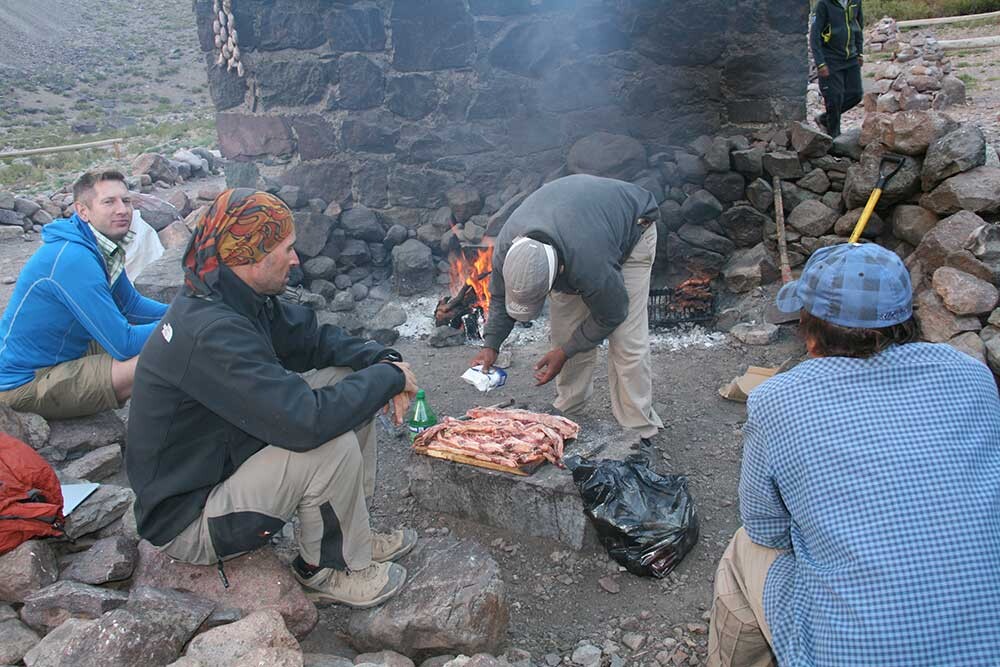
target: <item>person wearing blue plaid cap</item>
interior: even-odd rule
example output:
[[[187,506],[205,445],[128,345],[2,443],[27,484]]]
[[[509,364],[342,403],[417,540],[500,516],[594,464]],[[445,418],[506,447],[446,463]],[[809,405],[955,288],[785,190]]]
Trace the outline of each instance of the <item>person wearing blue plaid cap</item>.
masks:
[[[777,297],[780,310],[800,313],[800,327],[810,359],[760,385],[748,398],[739,493],[743,527],[736,532],[717,568],[707,664],[762,667],[767,665],[884,666],[1000,665],[1000,402],[993,376],[985,365],[947,345],[913,342],[912,289],[908,273],[897,255],[874,244],[844,244],[817,250],[805,266],[801,278],[784,286]]]

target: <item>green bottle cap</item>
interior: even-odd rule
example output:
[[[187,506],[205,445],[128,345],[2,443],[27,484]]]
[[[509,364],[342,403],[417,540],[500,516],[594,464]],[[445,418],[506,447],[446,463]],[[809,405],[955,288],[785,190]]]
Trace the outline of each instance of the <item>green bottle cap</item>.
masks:
[[[425,393],[423,389],[419,389],[416,394],[416,398],[419,400],[420,399],[424,399],[425,397]]]

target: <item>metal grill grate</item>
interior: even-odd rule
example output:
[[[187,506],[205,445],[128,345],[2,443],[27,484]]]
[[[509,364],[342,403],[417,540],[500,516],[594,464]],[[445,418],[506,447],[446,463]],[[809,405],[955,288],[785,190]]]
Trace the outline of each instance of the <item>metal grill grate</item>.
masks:
[[[650,289],[647,308],[650,328],[667,328],[685,323],[693,323],[709,321],[714,317],[714,296],[709,295],[707,299],[678,299],[676,290],[670,288]]]

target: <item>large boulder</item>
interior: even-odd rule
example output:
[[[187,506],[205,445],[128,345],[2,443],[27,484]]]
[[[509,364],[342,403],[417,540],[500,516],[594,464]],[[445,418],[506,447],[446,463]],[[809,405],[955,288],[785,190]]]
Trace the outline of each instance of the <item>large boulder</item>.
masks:
[[[765,173],[772,177],[776,176],[783,179],[795,179],[804,175],[803,168],[797,153],[789,151],[774,151],[763,154],[762,165]]]
[[[990,312],[996,307],[1000,294],[995,286],[988,282],[963,271],[947,266],[939,268],[933,273],[932,287],[941,298],[944,304],[949,310],[957,315],[980,315]]]
[[[848,212],[838,218],[834,226],[834,233],[839,236],[851,236],[863,212],[863,208],[857,208]],[[885,229],[885,223],[878,214],[873,212],[866,224],[865,228],[862,233],[862,238],[875,238],[881,235]]]
[[[72,461],[60,469],[61,476],[67,478],[86,480],[94,482],[103,480],[116,474],[121,468],[123,459],[121,446],[113,444],[86,453],[80,458]]]
[[[130,509],[135,498],[134,493],[130,488],[107,484],[102,484],[75,509],[65,520],[64,531],[68,538],[73,539],[93,533],[111,524],[123,515],[126,510]]]
[[[0,605],[0,663],[9,665],[20,664],[25,654],[39,642],[41,637],[21,622],[11,607],[6,605]]]
[[[920,204],[940,215],[948,215],[962,211],[973,211],[979,213],[994,213],[1000,211],[1000,168],[984,166],[980,166],[947,179],[931,192],[923,195]]]
[[[144,585],[156,588],[178,588],[216,602],[219,608],[239,609],[245,616],[260,609],[276,609],[284,618],[287,626],[297,637],[303,637],[315,626],[318,616],[315,605],[307,598],[287,566],[280,561],[271,548],[265,547],[227,561],[225,571],[230,584],[229,588],[221,587],[217,567],[193,565],[174,560],[145,541],[139,543],[139,562],[133,577],[133,585]]]
[[[703,226],[691,224],[685,224],[676,231],[677,235],[682,239],[693,246],[707,250],[725,256],[731,254],[735,248],[735,244],[727,238],[714,233]]]
[[[770,218],[753,207],[744,204],[735,206],[725,211],[718,220],[726,235],[739,247],[753,247],[762,240],[763,230]]]
[[[893,234],[898,238],[916,247],[920,244],[925,234],[935,227],[938,222],[938,217],[932,212],[919,206],[911,205],[899,205],[893,209],[891,221]]]
[[[872,143],[867,146],[862,154],[860,163],[853,165],[848,169],[843,191],[844,203],[849,208],[857,208],[865,205],[879,178],[879,164],[888,151],[885,147],[878,143]],[[887,184],[880,198],[879,206],[885,206],[906,202],[920,191],[920,182],[922,162],[918,157],[904,156],[904,163],[899,171]]]
[[[379,221],[375,212],[362,205],[358,205],[343,212],[340,217],[340,224],[349,238],[359,239],[370,242],[381,242],[385,237],[385,231]]]
[[[111,610],[122,606],[128,601],[128,594],[107,588],[89,585],[73,581],[60,581],[35,592],[25,598],[21,614],[22,620],[34,629],[46,634],[69,618],[94,619]]]
[[[706,190],[697,190],[688,197],[681,206],[681,214],[684,219],[691,223],[698,224],[718,218],[723,210],[723,206],[716,197]]]
[[[330,233],[336,220],[323,214],[307,211],[296,211],[293,216],[296,230],[296,240],[294,246],[296,251],[308,257],[314,257],[321,254],[330,237]]]
[[[576,174],[589,174],[630,181],[641,171],[647,167],[646,151],[641,142],[629,136],[602,132],[598,132],[578,140],[570,149],[567,161],[567,166],[570,172]]]
[[[971,316],[958,316],[949,310],[935,291],[928,289],[919,293],[914,300],[914,314],[922,335],[926,340],[937,343],[946,342],[955,336],[967,331],[979,331],[982,325],[977,317]]]
[[[703,187],[721,201],[731,203],[743,199],[745,186],[745,181],[742,175],[733,171],[728,171],[724,172],[713,172],[707,175],[704,181]]]
[[[741,248],[734,252],[722,270],[722,275],[728,289],[733,292],[738,293],[746,292],[765,284],[775,281],[781,276],[763,242],[751,248]]]
[[[392,249],[393,267],[393,283],[396,290],[401,296],[413,295],[430,288],[434,285],[436,274],[431,249],[416,239],[410,239]]]
[[[833,228],[837,220],[837,212],[829,208],[821,202],[813,200],[806,200],[794,208],[788,218],[788,224],[805,236],[818,237],[825,235]]]
[[[941,221],[923,236],[921,242],[906,260],[907,267],[918,269],[929,278],[938,268],[947,264],[947,260],[950,255],[965,249],[973,233],[985,224],[984,220],[973,212],[962,211]]]
[[[153,182],[160,181],[170,184],[176,183],[179,177],[178,170],[170,160],[161,154],[155,153],[143,153],[134,159],[131,166],[133,175],[140,176],[144,174],[149,175]]]
[[[473,654],[480,652],[495,654],[505,639],[509,617],[505,590],[499,567],[487,550],[476,543],[448,538],[422,539],[405,563],[412,576],[400,593],[381,606],[370,610],[351,612],[348,624],[350,641],[358,651],[392,650],[418,660],[442,654]]]
[[[134,208],[140,211],[142,219],[158,232],[162,230],[174,222],[183,220],[183,213],[169,202],[152,195],[131,192]]]
[[[833,144],[833,139],[828,135],[803,122],[792,122],[789,126],[789,134],[792,147],[800,157],[805,159],[825,156]]]
[[[984,134],[977,125],[966,123],[936,140],[929,146],[924,161],[922,173],[922,187],[924,191],[931,191],[947,178],[982,165],[986,159],[986,143]]]
[[[136,542],[127,536],[119,535],[99,540],[89,549],[75,556],[68,568],[62,574],[63,579],[94,585],[101,585],[106,583],[128,579],[133,573],[138,556]]]
[[[934,111],[905,111],[891,115],[891,122],[887,127],[887,131],[883,132],[879,139],[890,151],[907,155],[916,156],[922,155],[927,152],[929,146],[941,137],[947,134],[959,125],[947,115]]]
[[[212,629],[199,635],[192,640],[185,651],[185,656],[206,665],[266,664],[270,665],[275,663],[253,663],[248,660],[248,654],[259,649],[278,648],[299,651],[299,643],[286,627],[282,616],[273,609],[266,609],[251,613],[239,621]]]
[[[47,542],[36,540],[29,540],[0,556],[0,601],[7,602],[22,603],[26,597],[52,584],[58,579],[59,569],[55,554]]]
[[[39,453],[49,461],[63,461],[109,445],[124,445],[126,433],[124,424],[114,412],[109,411],[90,416],[61,420],[53,420],[49,421],[50,431],[48,443]]]
[[[446,192],[446,198],[454,220],[458,224],[463,224],[482,211],[484,202],[478,190],[471,186],[462,184],[454,186]]]
[[[184,283],[184,275],[182,263],[185,247],[181,246],[166,249],[159,259],[148,265],[134,281],[135,288],[144,296],[165,303],[170,303],[181,289]]]

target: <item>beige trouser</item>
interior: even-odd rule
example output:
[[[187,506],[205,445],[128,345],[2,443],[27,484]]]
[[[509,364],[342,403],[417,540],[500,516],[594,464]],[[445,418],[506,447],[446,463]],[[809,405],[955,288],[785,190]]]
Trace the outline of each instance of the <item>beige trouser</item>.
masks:
[[[337,437],[310,451],[296,452],[268,445],[247,460],[228,478],[211,491],[201,516],[161,549],[173,558],[196,564],[212,564],[266,544],[270,537],[295,515],[298,519],[296,538],[301,558],[310,565],[355,570],[363,569],[371,564],[372,546],[366,497],[373,495],[376,469],[376,430],[370,421],[361,427]],[[351,373],[351,369],[338,367],[320,370],[306,379],[313,389],[333,384]]]
[[[113,359],[96,341],[92,341],[84,356],[35,371],[34,379],[16,388],[0,392],[0,403],[8,406],[17,411],[35,413],[47,419],[66,419],[91,415],[121,407],[112,384],[112,369]]]
[[[627,318],[608,337],[608,371],[612,413],[623,427],[636,430],[641,437],[653,437],[663,425],[652,404],[651,358],[647,306],[652,266],[655,258],[657,236],[655,224],[647,228],[622,266],[622,273],[629,302]],[[577,354],[568,360],[556,379],[557,396],[553,406],[567,414],[579,413],[593,394],[593,378],[597,357],[597,348]],[[552,291],[550,295],[551,335],[552,344],[557,347],[565,345],[579,326],[590,314],[581,297]]]
[[[754,544],[742,527],[735,534],[719,562],[715,579],[715,594],[710,623],[707,667],[773,667],[777,664],[771,649],[771,635],[763,610],[764,585],[770,565],[783,552]]]

